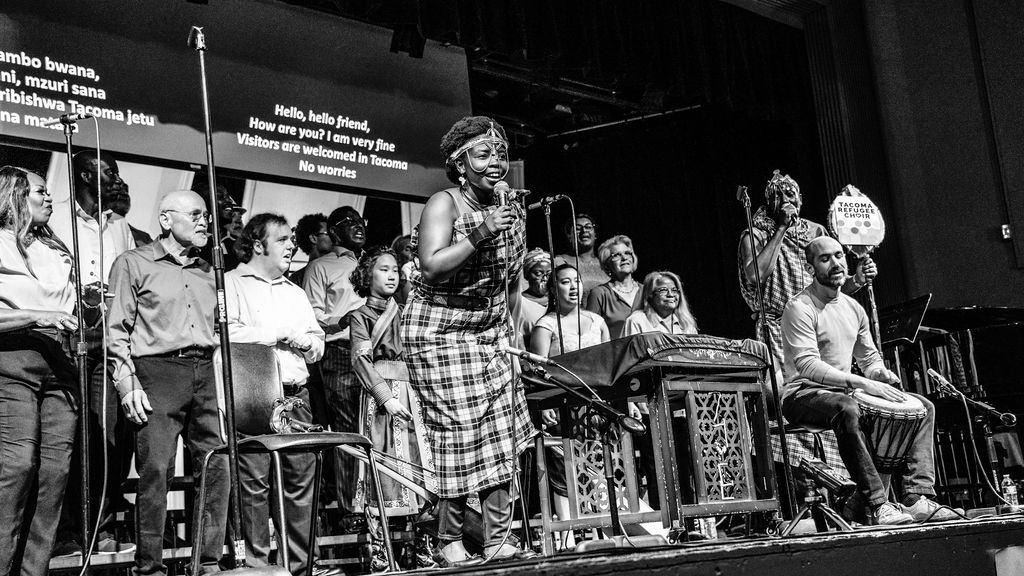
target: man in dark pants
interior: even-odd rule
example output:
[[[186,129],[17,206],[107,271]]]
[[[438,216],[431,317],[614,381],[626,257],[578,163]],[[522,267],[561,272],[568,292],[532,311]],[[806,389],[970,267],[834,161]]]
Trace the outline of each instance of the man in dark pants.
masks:
[[[863,519],[867,524],[888,525],[905,524],[917,521],[954,519],[958,515],[929,499],[935,495],[933,453],[934,406],[923,397],[902,392],[892,385],[900,383],[898,377],[886,367],[872,339],[865,310],[853,299],[840,291],[847,279],[847,265],[843,247],[831,237],[823,236],[810,241],[805,250],[807,272],[813,276],[812,283],[792,298],[786,306],[781,322],[785,360],[783,368],[786,382],[782,396],[782,412],[790,423],[831,428],[836,434],[840,456],[857,485],[859,498],[847,506],[847,516]],[[889,503],[883,480],[877,469],[861,428],[861,411],[854,392],[898,403],[906,401],[908,396],[917,397],[928,411],[925,419],[914,437],[907,456],[906,468],[901,478],[904,497],[902,504]],[[864,377],[851,373],[852,359],[857,361]]]
[[[354,208],[346,206],[334,210],[328,217],[327,229],[335,243],[332,251],[310,263],[304,279],[304,289],[320,325],[326,333],[326,346],[320,369],[332,430],[340,432],[356,432],[361,389],[352,367],[348,325],[348,313],[362,306],[366,300],[357,295],[349,280],[349,276],[356,267],[366,239],[366,222]],[[342,529],[350,529],[357,520],[352,514],[360,511],[361,503],[355,502],[357,467],[354,458],[335,451],[335,470],[339,511],[349,516],[344,519]]]
[[[169,193],[159,204],[160,238],[153,244],[124,253],[115,260],[109,279],[114,296],[110,307],[108,348],[113,362],[113,377],[126,418],[136,426],[136,465],[140,474],[136,505],[136,539],[135,570],[137,574],[167,573],[162,557],[169,466],[173,463],[178,435],[182,434],[191,454],[197,485],[204,455],[222,444],[212,354],[217,341],[214,332],[216,295],[212,266],[195,254],[206,244],[209,216],[202,198],[190,190]],[[226,456],[215,457],[209,468],[207,509],[195,511],[195,519],[205,515],[205,541],[192,543],[200,547],[204,574],[218,571],[225,534],[229,488]]]
[[[284,396],[298,398],[307,404],[291,411],[290,417],[310,422],[309,395],[305,387],[308,377],[307,362],[315,362],[323,356],[324,335],[303,290],[283,276],[289,267],[294,249],[291,228],[283,217],[273,214],[258,214],[253,217],[240,233],[236,245],[242,263],[225,275],[226,302],[231,342],[261,344],[273,348]],[[269,565],[270,539],[268,524],[271,507],[284,507],[286,527],[277,525],[277,514],[273,516],[278,534],[286,535],[289,553],[289,564],[286,568],[295,576],[304,575],[313,550],[309,538],[310,522],[317,514],[312,510],[315,458],[312,454],[281,455],[283,502],[276,502],[271,489],[271,459],[269,454],[239,454],[239,482],[241,490],[242,529],[247,549],[246,560],[247,566],[260,567]]]
[[[98,157],[94,150],[86,150],[73,155],[74,194],[69,198],[55,203],[50,227],[69,250],[75,250],[72,234],[72,209],[78,234],[79,261],[82,275],[84,311],[88,349],[87,363],[90,380],[88,402],[90,418],[90,478],[92,523],[102,507],[103,519],[95,550],[102,553],[125,552],[132,548],[132,544],[116,542],[112,524],[116,512],[127,509],[128,505],[122,494],[122,486],[130,469],[130,430],[123,418],[119,418],[116,395],[112,382],[103,369],[103,347],[100,302],[106,290],[111,267],[116,256],[137,247],[135,232],[124,218],[130,207],[129,187],[121,178],[117,161],[110,153],[102,152]],[[78,490],[67,490],[55,554],[80,553],[82,546],[79,542],[81,497]],[[79,456],[75,453],[69,483],[74,486],[81,482]],[[107,493],[100,495],[105,473],[107,482]],[[107,467],[102,466],[104,447],[107,451]],[[101,234],[103,249],[101,255],[99,238]],[[103,214],[98,213],[102,199]]]

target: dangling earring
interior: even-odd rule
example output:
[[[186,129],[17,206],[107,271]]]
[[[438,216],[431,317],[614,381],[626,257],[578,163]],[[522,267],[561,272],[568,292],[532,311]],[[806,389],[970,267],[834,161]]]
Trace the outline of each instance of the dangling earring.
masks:
[[[467,178],[466,180],[465,174],[460,173],[459,177],[460,187],[465,187],[467,183]]]

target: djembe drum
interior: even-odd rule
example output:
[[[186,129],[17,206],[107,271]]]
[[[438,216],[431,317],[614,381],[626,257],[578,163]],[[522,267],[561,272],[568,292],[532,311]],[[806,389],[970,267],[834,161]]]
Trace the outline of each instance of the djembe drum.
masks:
[[[869,449],[874,455],[874,460],[877,470],[894,470],[905,461],[913,441],[924,422],[928,411],[917,397],[909,396],[902,402],[895,402],[868,394],[856,389],[852,396],[861,409],[861,427]]]

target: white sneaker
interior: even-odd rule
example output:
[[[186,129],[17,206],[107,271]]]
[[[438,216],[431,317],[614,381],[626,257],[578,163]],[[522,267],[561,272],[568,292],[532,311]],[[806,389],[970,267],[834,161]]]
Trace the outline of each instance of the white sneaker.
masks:
[[[911,506],[903,506],[904,511],[913,517],[913,521],[918,522],[931,521],[938,522],[958,519],[962,519],[960,515],[952,509],[945,507],[923,495],[919,495],[918,500]]]
[[[902,507],[896,504],[890,502],[886,502],[867,513],[868,525],[903,525],[913,523],[914,519],[911,515],[903,511]]]

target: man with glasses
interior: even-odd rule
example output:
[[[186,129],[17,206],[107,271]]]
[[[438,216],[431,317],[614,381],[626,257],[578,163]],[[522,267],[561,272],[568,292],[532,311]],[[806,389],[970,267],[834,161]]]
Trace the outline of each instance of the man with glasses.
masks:
[[[585,305],[590,292],[596,287],[608,281],[608,276],[602,267],[596,253],[597,226],[592,217],[581,212],[575,219],[566,221],[564,228],[565,237],[570,247],[578,240],[579,263],[576,265],[575,256],[571,250],[565,254],[560,254],[555,257],[553,266],[557,267],[564,263],[569,263],[578,269],[583,286],[579,301]]]
[[[348,313],[361,307],[366,301],[355,292],[348,277],[356,267],[366,240],[366,222],[354,208],[346,206],[335,209],[327,219],[327,232],[331,235],[334,245],[331,251],[310,263],[303,282],[303,287],[312,306],[318,322],[326,334],[326,346],[320,368],[329,422],[332,430],[339,432],[357,432],[361,389],[352,367],[348,322]],[[335,484],[339,509],[343,515],[341,529],[348,531],[356,529],[362,517],[356,515],[360,508],[355,492],[358,468],[355,459],[335,450],[334,457]]]
[[[155,243],[126,252],[115,260],[109,277],[113,294],[108,325],[109,334],[108,349],[112,360],[114,381],[126,418],[136,427],[136,466],[140,477],[136,505],[136,548],[134,573],[138,574],[167,573],[162,557],[169,466],[173,463],[178,436],[182,435],[191,456],[197,486],[204,454],[222,445],[212,352],[218,341],[214,329],[217,301],[212,266],[198,255],[207,242],[210,216],[200,195],[185,190],[168,193],[159,204],[160,237]],[[192,544],[201,547],[202,574],[216,572],[225,536],[228,490],[226,456],[215,456],[209,468],[207,507],[194,513],[206,515],[205,541]]]
[[[89,471],[93,515],[103,508],[104,517],[97,543],[97,552],[128,552],[132,545],[116,542],[112,524],[115,513],[129,507],[121,492],[130,468],[130,430],[118,413],[115,393],[111,380],[104,381],[102,329],[100,307],[115,257],[137,246],[133,231],[124,216],[131,207],[127,184],[121,179],[117,162],[110,153],[86,150],[73,155],[74,191],[68,199],[53,204],[50,226],[56,236],[74,253],[75,247],[72,236],[72,209],[78,234],[78,243],[83,289],[84,315],[88,348],[87,369],[90,375],[89,397],[91,466]],[[54,555],[81,553],[81,544],[77,540],[80,533],[80,491],[68,489],[66,496]],[[80,465],[75,455],[70,480],[72,486],[80,482]],[[101,460],[104,440],[108,449],[107,468],[103,467]],[[106,494],[101,494],[104,472],[108,477]],[[106,416],[106,434],[101,424],[104,412]],[[107,393],[107,403],[103,405],[104,388]],[[102,255],[99,247],[102,234]],[[101,199],[103,214],[99,214]]]

